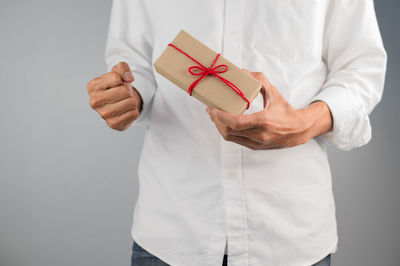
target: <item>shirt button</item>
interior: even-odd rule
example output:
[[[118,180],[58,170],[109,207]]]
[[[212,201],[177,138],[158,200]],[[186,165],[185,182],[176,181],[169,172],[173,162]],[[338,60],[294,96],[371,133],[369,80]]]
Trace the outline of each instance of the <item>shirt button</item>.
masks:
[[[236,177],[236,172],[234,171],[229,171],[228,174],[228,178],[233,179]]]

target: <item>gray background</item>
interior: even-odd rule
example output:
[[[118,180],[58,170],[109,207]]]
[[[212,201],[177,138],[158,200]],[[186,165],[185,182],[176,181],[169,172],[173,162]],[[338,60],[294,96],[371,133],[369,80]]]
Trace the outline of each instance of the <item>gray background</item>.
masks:
[[[65,1],[24,1],[0,0],[0,79],[1,83],[0,106],[0,266],[129,265],[131,244],[130,233],[132,213],[137,192],[136,169],[142,144],[143,128],[135,128],[122,133],[110,130],[94,111],[89,108],[88,97],[85,87],[90,78],[102,74],[106,69],[103,58],[111,4],[105,0]],[[399,265],[400,185],[400,144],[398,133],[400,129],[398,103],[400,96],[399,20],[400,3],[396,0],[380,0],[375,2],[378,19],[389,56],[387,80],[383,99],[372,115],[373,139],[367,146],[348,152],[338,151],[331,147],[330,154],[336,200],[340,242],[339,250],[333,258],[333,266],[392,266]]]

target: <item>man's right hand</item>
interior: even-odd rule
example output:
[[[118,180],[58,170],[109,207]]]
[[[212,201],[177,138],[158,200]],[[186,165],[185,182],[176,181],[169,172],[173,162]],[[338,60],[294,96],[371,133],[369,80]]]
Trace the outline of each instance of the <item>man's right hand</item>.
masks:
[[[135,80],[129,66],[126,62],[121,62],[112,68],[112,71],[92,80],[88,83],[87,88],[90,98],[90,106],[100,114],[100,115],[112,129],[122,131],[128,128],[138,117],[142,107],[142,100],[140,94],[130,84]]]

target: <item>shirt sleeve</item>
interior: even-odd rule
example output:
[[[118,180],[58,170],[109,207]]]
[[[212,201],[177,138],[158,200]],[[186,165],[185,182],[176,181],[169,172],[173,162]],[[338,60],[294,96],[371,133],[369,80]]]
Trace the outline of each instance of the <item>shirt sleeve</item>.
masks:
[[[127,62],[131,68],[135,79],[132,84],[142,97],[142,110],[139,116],[132,125],[134,126],[147,124],[149,119],[149,115],[152,106],[152,102],[156,89],[156,85],[151,58],[153,49],[150,35],[151,31],[147,13],[143,4],[144,1],[138,1],[114,0],[113,2],[107,42],[106,47],[105,58],[109,71],[116,64],[122,61]]]
[[[331,0],[327,9],[325,26],[323,56],[328,69],[328,76],[319,93],[311,101],[324,101],[329,107],[333,117],[333,131],[323,135],[321,137],[327,139],[335,144],[340,149],[347,150],[364,145],[371,139],[371,128],[369,115],[381,99],[382,95],[386,69],[387,56],[383,45],[376,18],[373,1],[369,0]]]

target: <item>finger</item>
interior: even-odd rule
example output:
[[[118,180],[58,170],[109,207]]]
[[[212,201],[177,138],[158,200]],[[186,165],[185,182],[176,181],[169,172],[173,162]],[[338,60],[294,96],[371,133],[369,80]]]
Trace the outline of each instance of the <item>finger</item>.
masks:
[[[257,141],[255,141],[246,137],[238,136],[228,136],[226,140],[232,142],[239,144],[253,150],[272,150],[281,149],[289,147],[292,147],[288,144],[264,144]]]
[[[286,145],[265,145],[267,146],[263,146],[262,149],[265,150],[274,150],[288,148],[288,146]]]
[[[261,92],[263,96],[264,100],[264,107],[268,106],[268,104],[272,101],[274,97],[278,96],[282,96],[281,95],[277,88],[271,84],[271,83],[265,75],[261,72],[252,72],[251,75],[262,83],[262,87]]]
[[[245,146],[253,150],[272,150],[281,149],[289,147],[292,147],[288,144],[263,144],[244,137],[238,136],[231,136],[228,141],[234,142],[241,145]]]
[[[256,128],[244,130],[240,130],[236,131],[228,128],[226,131],[227,135],[235,136],[239,136],[248,138],[256,142],[258,142],[269,147],[289,147],[296,146],[296,143],[301,142],[295,134],[289,134],[281,136],[268,131],[266,132],[265,128]]]
[[[217,121],[215,124],[215,125],[217,129],[221,135],[226,141],[235,142],[241,145],[243,145],[251,149],[255,149],[259,146],[262,145],[261,143],[254,141],[246,137],[239,136],[235,136],[227,134],[227,127]]]
[[[133,91],[132,87],[128,84],[125,84],[120,86],[112,88],[109,89],[104,92],[104,96],[106,101],[106,103],[114,103],[130,97],[133,97]]]
[[[266,76],[261,72],[250,72],[250,75],[257,79],[258,80],[262,83],[261,93],[263,97],[264,107],[265,108],[267,108],[272,99],[271,94],[272,96],[271,90],[275,89],[274,88]]]
[[[134,120],[139,116],[139,111],[136,109],[124,113],[121,115],[108,120],[107,121],[108,125],[113,129],[118,130],[124,130],[131,125]]]
[[[249,70],[245,68],[241,68],[241,70],[251,75],[252,72]]]
[[[103,119],[110,119],[110,118],[119,116],[125,113],[126,112],[137,109],[137,102],[134,97],[129,97],[118,102],[111,104],[107,104],[97,109],[100,115]]]
[[[227,134],[233,136],[239,136],[248,138],[256,142],[264,144],[269,143],[273,137],[272,133],[266,132],[265,133],[265,128],[256,128],[241,130],[233,130],[229,128],[227,130]]]
[[[237,134],[237,135],[230,133],[233,132],[241,132],[233,130],[222,123],[217,119],[212,120],[215,124],[217,129],[221,135],[225,140],[230,141],[231,137],[233,139],[239,138],[237,139],[247,139],[247,141],[249,141],[253,144],[255,144],[253,146],[262,144],[262,142],[256,139],[256,137],[253,139],[248,136],[244,135],[245,134],[241,135]],[[210,114],[211,117],[211,109],[208,107],[206,107],[206,111]],[[244,142],[243,142],[239,144],[244,144]],[[253,130],[254,129],[250,129],[249,131]],[[256,134],[252,132],[252,134],[254,134],[255,135]],[[257,129],[260,130],[262,129]]]
[[[91,96],[91,106],[94,108],[98,108],[107,104],[114,103],[130,97],[133,97],[133,92],[129,85],[124,84],[116,87],[111,88],[107,90],[101,91],[95,91]]]
[[[226,139],[228,135],[227,132],[227,127],[219,122],[217,121],[214,122],[217,129],[223,138]]]
[[[253,150],[259,150],[262,148],[262,144],[259,143],[251,140],[247,138],[239,136],[231,136],[226,140],[232,142],[233,142],[246,147]]]
[[[213,121],[217,120],[221,122],[223,124],[235,130],[240,130],[252,128],[260,126],[259,125],[259,116],[260,116],[259,112],[251,114],[234,115],[215,108],[210,112],[210,116]]]
[[[258,80],[267,87],[272,84],[270,82],[268,79],[264,74],[265,73],[259,72],[250,72],[250,75],[254,77],[254,78]]]
[[[116,72],[120,74],[124,81],[130,83],[134,81],[134,77],[132,73],[129,65],[125,62],[121,62],[112,67],[112,72]]]
[[[118,73],[114,72],[111,72],[104,74],[101,76],[92,80],[89,82],[87,87],[89,92],[91,92],[99,90],[104,90],[121,85],[123,84],[123,80],[121,76]]]

